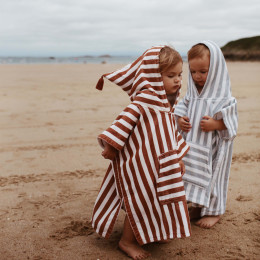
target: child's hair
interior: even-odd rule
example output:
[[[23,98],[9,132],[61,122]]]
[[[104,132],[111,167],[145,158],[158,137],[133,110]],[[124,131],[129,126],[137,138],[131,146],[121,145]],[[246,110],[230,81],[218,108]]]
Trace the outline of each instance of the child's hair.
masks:
[[[195,58],[202,58],[206,53],[209,57],[210,56],[210,52],[207,46],[201,43],[200,43],[198,44],[197,44],[191,47],[191,48],[188,52],[188,60],[191,60]]]
[[[168,71],[170,68],[174,66],[180,62],[183,62],[181,55],[174,49],[173,48],[169,46],[166,46],[161,49],[159,57],[159,69],[161,73]]]

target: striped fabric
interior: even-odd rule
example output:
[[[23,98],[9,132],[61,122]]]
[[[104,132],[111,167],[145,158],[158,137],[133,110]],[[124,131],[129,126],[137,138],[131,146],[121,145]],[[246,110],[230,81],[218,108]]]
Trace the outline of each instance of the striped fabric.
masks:
[[[185,116],[189,117],[192,128],[189,133],[180,132],[190,147],[188,154],[183,160],[186,168],[186,172],[183,178],[184,181],[187,200],[202,208],[201,216],[208,215],[219,215],[224,213],[226,206],[227,190],[232,154],[233,140],[236,136],[238,124],[237,113],[237,104],[236,99],[232,97],[229,76],[225,61],[222,53],[219,47],[214,43],[210,41],[201,42],[206,45],[210,51],[210,66],[207,80],[201,93],[199,95],[190,73],[188,80],[188,89],[186,95],[177,105],[174,112],[176,116]],[[204,132],[200,130],[200,121],[204,115],[208,115],[218,120],[222,118],[227,128],[228,129],[220,131]]]
[[[160,164],[157,185],[157,193],[159,201],[163,204],[167,204],[170,201],[172,201],[176,199],[177,201],[181,199],[185,201],[185,193],[183,184],[181,174],[180,168],[178,162],[179,161],[178,156],[176,151],[172,150],[173,151],[170,151],[160,155],[158,159],[159,159],[159,166]]]
[[[189,148],[177,130],[174,120],[173,109],[170,108],[164,88],[161,75],[159,71],[159,54],[162,46],[151,48],[135,61],[122,69],[112,73],[106,74],[99,80],[97,88],[102,89],[104,77],[115,83],[128,93],[132,101],[116,119],[110,127],[97,137],[101,147],[104,141],[116,148],[119,152],[117,157],[111,162],[103,182],[93,210],[92,224],[97,233],[106,238],[110,236],[120,209],[123,203],[137,241],[141,245],[156,241],[190,236],[190,226],[183,181],[181,175],[179,161],[187,152]]]

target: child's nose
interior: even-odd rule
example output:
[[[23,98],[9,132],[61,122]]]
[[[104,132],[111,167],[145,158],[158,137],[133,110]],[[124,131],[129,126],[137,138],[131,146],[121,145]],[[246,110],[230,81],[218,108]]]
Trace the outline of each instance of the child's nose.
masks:
[[[195,76],[194,74],[195,79],[199,79],[200,78],[200,74],[199,73],[195,73]]]
[[[181,80],[181,78],[180,77],[176,77],[175,80],[175,82],[180,82]]]

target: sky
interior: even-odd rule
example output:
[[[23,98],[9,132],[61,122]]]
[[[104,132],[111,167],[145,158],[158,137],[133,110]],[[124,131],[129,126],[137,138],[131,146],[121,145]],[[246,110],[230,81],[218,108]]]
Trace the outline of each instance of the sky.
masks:
[[[191,46],[203,40],[213,40],[221,47],[230,41],[242,38],[260,35],[260,0],[254,0],[148,0],[25,0],[0,0],[0,56],[73,56],[110,54],[111,55],[136,55],[141,54],[147,49],[153,46],[165,44],[171,45],[184,56]]]

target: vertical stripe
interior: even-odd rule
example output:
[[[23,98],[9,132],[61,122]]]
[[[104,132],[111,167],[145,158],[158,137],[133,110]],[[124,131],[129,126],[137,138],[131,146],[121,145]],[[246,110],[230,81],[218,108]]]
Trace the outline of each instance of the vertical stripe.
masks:
[[[177,204],[172,203],[171,205],[174,216],[174,218],[176,226],[176,237],[181,237],[181,229],[178,216],[176,212],[177,212],[176,205],[179,205]]]
[[[98,193],[101,194],[100,199],[96,201],[95,209],[93,217],[93,221],[95,224],[96,220],[98,223],[98,220],[101,214],[102,210],[105,211],[106,209],[106,205],[108,201],[110,201],[112,195],[115,195],[115,188],[114,184],[112,188],[108,187],[107,188],[107,189],[102,192]],[[110,182],[112,186],[113,183],[114,182]]]
[[[190,232],[189,225],[186,218],[187,212],[186,212],[184,207],[185,207],[183,203],[183,201],[181,201],[177,204],[179,204],[180,214],[181,215],[180,219],[182,220],[183,224],[184,232],[186,236],[190,236]]]
[[[177,140],[176,136],[177,132],[177,128],[175,126],[173,122],[174,122],[174,120],[173,115],[166,117],[166,120],[168,132],[169,137],[168,141],[169,140],[172,142],[168,142],[166,143],[171,143],[171,147],[172,149],[176,149],[177,144]],[[169,150],[169,145],[168,148]]]
[[[147,179],[145,179],[149,176],[145,176],[147,171],[146,164],[143,157],[142,158],[142,153],[140,153],[140,160],[141,161],[137,162],[134,156],[133,160],[133,164],[135,168],[136,176],[133,177],[137,178],[134,180],[136,184],[137,193],[140,199],[140,204],[143,207],[139,210],[144,213],[141,215],[143,215],[145,219],[148,232],[150,238],[156,235],[158,237],[160,236],[158,232],[159,232],[158,224],[157,223],[155,219],[149,199],[150,199],[148,194],[149,190],[148,187],[150,186],[145,187],[143,183],[147,183]],[[130,144],[135,154],[135,149],[141,150],[140,149],[137,139],[136,141],[136,145],[134,145],[130,140]],[[133,139],[135,139],[135,137],[139,138],[140,143],[142,143],[139,135],[138,137],[134,135],[133,134]],[[139,133],[136,130],[136,135]],[[151,219],[152,221],[150,222],[147,221]],[[142,168],[145,167],[145,169]]]
[[[141,171],[141,175],[146,177],[143,181],[145,185],[145,190],[147,190],[150,194],[147,199],[155,201],[153,202],[155,203],[150,203],[151,213],[153,219],[153,223],[156,224],[157,229],[157,238],[159,238],[162,234],[158,233],[160,229],[159,229],[158,225],[162,222],[162,217],[160,213],[159,203],[157,201],[157,197],[156,193],[154,189],[150,188],[154,186],[153,178],[154,179],[157,173],[156,171],[156,167],[154,163],[155,158],[151,158],[154,159],[150,161],[149,158],[153,157],[151,156],[153,155],[148,156],[148,152],[150,153],[148,136],[146,135],[147,133],[145,130],[145,124],[143,124],[142,127],[139,127],[139,132],[140,136],[137,135],[140,144],[144,139],[144,142],[148,144],[147,146],[143,146],[142,152],[143,152],[140,156],[141,160],[141,164],[144,168],[144,172],[142,173]],[[164,227],[162,227],[162,231],[164,230]],[[149,206],[149,201],[148,204]]]
[[[163,238],[165,241],[167,238],[168,237],[173,238],[173,225],[171,217],[168,206],[167,205],[163,205],[163,209],[165,213],[165,216],[167,220],[164,224],[165,226],[166,233],[168,236],[165,235]]]
[[[118,200],[115,200],[110,206],[106,214],[104,214],[99,223],[101,224],[99,229],[99,233],[103,235],[102,236],[106,237],[107,232],[110,226],[116,212],[118,212],[121,205]],[[98,231],[98,226],[97,229]]]
[[[102,216],[98,222],[96,229],[97,229],[97,232],[99,232],[99,230],[102,224],[104,224],[104,221],[107,215],[111,212],[118,201],[118,199],[111,199],[113,198],[111,195],[110,199],[111,198],[108,202],[106,206],[108,206],[103,208],[106,209],[102,214]],[[101,217],[101,214],[100,215]]]
[[[152,115],[149,110],[146,110],[146,115],[150,126],[150,131],[149,135],[152,136],[153,140],[153,142],[155,146],[154,149],[155,147],[156,154],[158,154],[159,155],[163,149],[161,142],[158,142],[157,135],[158,134],[153,134],[157,132],[156,131],[155,125],[159,124],[157,122],[157,118],[154,120]],[[145,119],[146,121],[146,118]]]
[[[154,127],[153,121],[149,121],[148,118],[149,111],[150,110],[146,109],[146,113],[142,114],[144,115],[144,123],[142,128],[146,137],[145,139],[142,138],[147,145],[147,149],[146,151],[150,154],[149,157],[150,158],[152,157],[151,152],[152,151],[154,151],[153,147],[156,145],[153,140],[157,141],[157,139],[148,139],[148,136],[151,136],[151,132]],[[164,225],[168,226],[166,225],[169,225],[162,222],[164,222],[161,210],[157,197],[155,190],[152,190],[153,194],[154,192],[153,199],[154,205],[156,209],[155,214],[156,217],[157,215],[157,220],[159,224],[160,222],[162,226],[161,229],[165,235],[164,229]],[[149,173],[153,173],[154,176],[151,176],[151,178],[149,181],[150,188],[151,187],[155,186],[152,183],[152,178],[156,178],[156,177],[158,173],[155,171],[150,171],[149,169]],[[151,161],[155,162],[157,159],[157,157]],[[155,164],[153,164],[154,170],[156,166],[157,167]],[[164,237],[165,236],[161,234],[161,236],[163,236]],[[152,136],[155,138],[155,135]],[[149,148],[150,145],[150,150]]]
[[[126,168],[123,173],[122,171],[121,178],[123,179],[124,193],[125,191],[124,198],[125,204],[128,203],[132,213],[130,216],[129,220],[134,219],[135,221],[131,223],[132,226],[136,225],[139,232],[141,236],[144,241],[147,241],[149,237],[148,232],[150,233],[150,230],[147,230],[147,226],[141,224],[141,222],[146,220],[143,218],[147,218],[147,216],[140,201],[135,185],[136,183],[133,178],[134,175],[136,175],[135,171],[136,171],[133,161],[133,152],[131,147],[130,144],[127,151],[125,148],[125,156],[124,161],[128,163],[126,163]],[[143,216],[140,210],[141,210],[144,214]],[[125,158],[129,158],[128,160]],[[129,216],[130,212],[128,212]]]
[[[165,137],[166,135],[165,136],[164,126],[161,114],[159,111],[156,111],[156,114],[158,122],[159,129],[157,128],[159,131],[159,132],[157,131],[158,140],[159,138],[161,143],[162,141],[163,146],[163,150],[161,150],[162,152],[167,151],[168,151],[167,143],[166,142],[166,138],[162,138],[162,136]]]
[[[172,231],[173,235],[173,238],[177,238],[177,227],[174,213],[174,209],[173,204],[168,204],[164,206],[167,206],[168,210],[167,210],[169,213],[169,218],[171,219],[172,225],[170,231]]]

